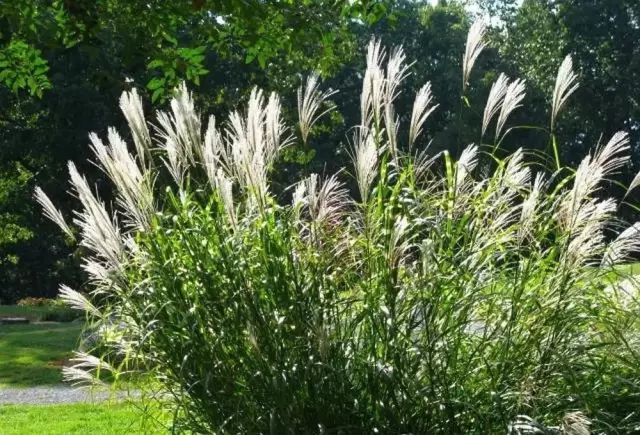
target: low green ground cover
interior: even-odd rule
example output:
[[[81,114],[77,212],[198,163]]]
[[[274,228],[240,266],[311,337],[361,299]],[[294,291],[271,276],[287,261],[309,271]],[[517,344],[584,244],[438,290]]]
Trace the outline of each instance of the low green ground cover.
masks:
[[[68,434],[116,435],[127,434],[155,434],[166,433],[162,426],[155,418],[147,417],[148,413],[137,404],[127,403],[102,403],[98,404],[33,405],[20,405],[0,406],[0,432],[4,435],[22,435],[45,434],[51,435]]]
[[[0,433],[4,435],[61,434],[90,434],[94,435],[113,434],[155,434],[167,432],[158,421],[158,412],[145,409],[141,403],[105,403],[95,404],[21,405],[0,405]],[[61,367],[77,346],[82,327],[81,323],[46,323],[22,325],[0,325],[0,388],[29,387],[60,384],[62,380]],[[33,321],[38,321],[51,310],[47,307],[38,307],[0,306],[0,317],[20,316],[26,317]]]
[[[79,337],[82,327],[82,323],[61,323],[54,324],[0,325],[0,387],[25,387],[56,384],[62,382],[61,366],[77,347]]]

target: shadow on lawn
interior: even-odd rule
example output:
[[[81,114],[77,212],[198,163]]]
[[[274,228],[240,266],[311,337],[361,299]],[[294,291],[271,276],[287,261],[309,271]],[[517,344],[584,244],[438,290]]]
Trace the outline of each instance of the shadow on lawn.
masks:
[[[41,385],[57,384],[62,382],[61,367],[77,346],[82,327],[82,323],[66,323],[62,324],[42,324],[14,325],[10,326],[0,325],[0,387],[27,387]]]

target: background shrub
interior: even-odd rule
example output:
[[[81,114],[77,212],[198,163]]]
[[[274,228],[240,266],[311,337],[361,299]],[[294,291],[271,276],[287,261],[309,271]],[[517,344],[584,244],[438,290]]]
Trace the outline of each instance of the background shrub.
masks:
[[[84,313],[70,307],[62,299],[54,299],[29,297],[21,299],[17,302],[17,306],[3,306],[0,312],[0,314],[6,317],[18,316],[19,317],[25,317],[33,321],[44,321],[67,322],[85,318]]]
[[[53,300],[49,298],[33,297],[27,297],[17,301],[17,305],[20,306],[50,306],[53,301]]]

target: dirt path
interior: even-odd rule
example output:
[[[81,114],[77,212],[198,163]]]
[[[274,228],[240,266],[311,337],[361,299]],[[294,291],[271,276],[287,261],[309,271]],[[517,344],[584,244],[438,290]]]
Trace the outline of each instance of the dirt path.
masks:
[[[61,385],[47,386],[24,388],[14,388],[0,389],[0,405],[9,404],[52,404],[75,403],[92,403],[111,399],[120,400],[132,399],[140,396],[139,391],[125,391],[93,390],[82,388],[77,388]]]

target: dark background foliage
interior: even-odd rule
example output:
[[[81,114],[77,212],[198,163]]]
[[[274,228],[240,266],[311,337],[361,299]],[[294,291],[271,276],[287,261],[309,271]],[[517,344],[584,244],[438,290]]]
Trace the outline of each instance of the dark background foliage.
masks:
[[[562,114],[558,130],[562,164],[574,165],[602,139],[623,128],[632,135],[634,159],[638,159],[640,107],[640,2],[633,0],[494,0],[422,2],[405,0],[335,1],[182,0],[169,2],[158,0],[18,0],[0,3],[0,302],[11,302],[25,296],[54,296],[61,281],[81,289],[84,279],[78,267],[78,252],[69,246],[53,225],[43,219],[31,196],[35,185],[41,185],[69,218],[75,205],[67,192],[66,162],[71,159],[82,166],[105,198],[109,197],[100,173],[88,163],[88,132],[104,135],[109,125],[126,132],[117,104],[121,92],[134,86],[142,90],[148,110],[163,107],[174,86],[184,79],[194,91],[203,114],[222,115],[243,101],[253,85],[280,92],[285,102],[286,115],[295,120],[295,90],[309,71],[320,71],[326,86],[341,90],[333,99],[340,110],[320,124],[308,146],[287,150],[276,171],[277,186],[286,186],[301,172],[333,172],[347,163],[348,127],[358,122],[360,88],[366,45],[374,34],[387,46],[402,44],[413,63],[408,84],[398,103],[398,113],[410,113],[414,90],[431,80],[438,109],[428,122],[427,133],[419,145],[456,151],[466,144],[479,141],[481,113],[491,84],[500,72],[527,80],[525,108],[515,113],[515,125],[547,126],[555,72],[566,54],[572,54],[581,85]],[[476,14],[491,18],[491,47],[481,57],[473,73],[472,84],[466,95],[471,109],[461,110],[461,61],[467,31]],[[504,152],[522,146],[548,153],[548,135],[538,130],[515,130],[503,145]],[[622,213],[632,219],[635,210],[629,205]],[[619,187],[612,184],[609,194],[620,195]],[[623,176],[628,179],[635,171],[630,166]]]

